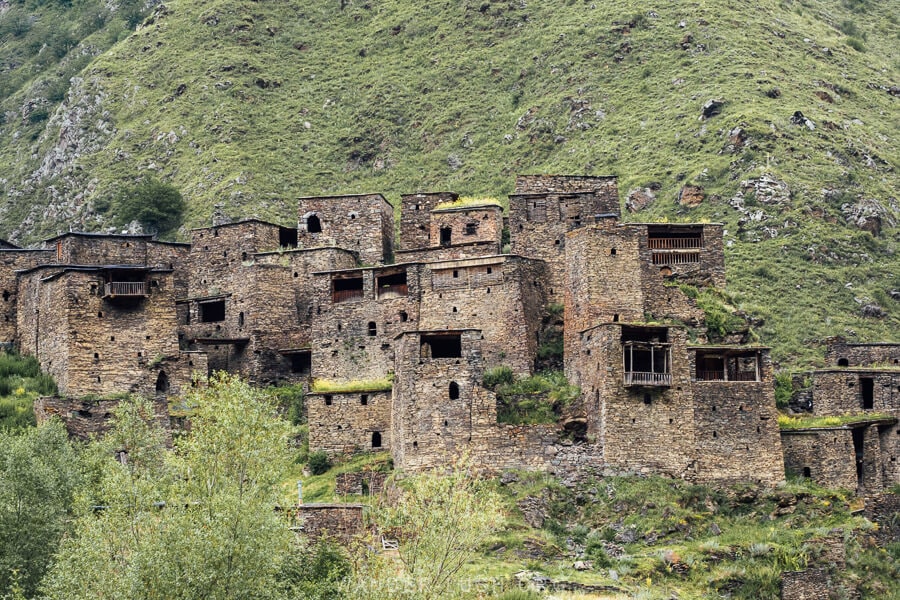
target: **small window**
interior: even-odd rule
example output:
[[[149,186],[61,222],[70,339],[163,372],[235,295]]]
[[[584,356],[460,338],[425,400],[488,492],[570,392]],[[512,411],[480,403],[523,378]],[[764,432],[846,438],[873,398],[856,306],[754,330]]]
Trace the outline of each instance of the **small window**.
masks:
[[[322,233],[322,227],[321,222],[317,215],[311,215],[307,217],[307,233]]]
[[[486,273],[488,274],[492,274],[492,267],[487,267],[486,269]]]
[[[382,437],[380,432],[374,431],[373,430],[371,438],[371,442],[372,448],[382,448]]]
[[[803,477],[808,479],[811,478],[811,471],[810,467],[803,467]]]
[[[861,404],[863,409],[874,409],[874,378],[863,377],[865,378],[860,378],[860,382]]]
[[[448,395],[450,400],[454,400],[459,399],[460,395],[459,385],[455,382],[450,382],[448,391]]]
[[[9,291],[8,290],[4,290],[2,294],[3,298],[4,301],[8,301],[11,295]]]
[[[613,256],[617,255],[617,249],[615,248],[611,248],[610,251],[610,255]]]
[[[239,327],[243,327],[245,321],[244,312],[239,312],[238,319],[238,325]]]
[[[478,225],[477,223],[467,223],[465,227],[465,235],[474,235],[477,233]]]
[[[408,315],[405,311],[401,311],[399,314],[399,319],[401,323],[404,323],[408,321]]]
[[[324,402],[326,406],[331,406],[333,402],[333,397],[330,395],[325,395],[324,398]]]
[[[452,273],[453,278],[459,278],[459,271],[457,270],[453,270],[453,275]]]
[[[452,234],[452,229],[449,227],[440,228],[440,246],[448,246],[451,244]]]
[[[362,394],[360,397],[360,404],[364,406],[368,405],[369,397],[367,394]]]
[[[377,335],[377,327],[376,322],[372,321],[370,321],[367,326],[368,330],[368,336],[373,337]]]
[[[846,358],[840,358],[837,363],[837,366],[842,367],[848,367],[849,365],[849,360]]]

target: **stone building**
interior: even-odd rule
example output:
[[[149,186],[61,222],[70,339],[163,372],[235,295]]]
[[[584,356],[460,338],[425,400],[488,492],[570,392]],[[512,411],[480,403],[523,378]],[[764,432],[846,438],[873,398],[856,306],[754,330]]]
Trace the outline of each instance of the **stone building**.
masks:
[[[898,421],[900,414],[900,344],[882,343],[848,343],[842,338],[831,338],[826,349],[826,362],[836,366],[813,371],[810,410],[811,414],[821,417],[840,417],[844,424],[781,431],[785,466],[790,473],[810,478],[823,485],[854,490],[861,494],[874,494],[900,482],[900,427]]]
[[[465,453],[482,469],[526,468],[573,474],[586,469],[656,473],[702,481],[754,480],[771,485],[784,477],[774,408],[772,369],[765,347],[707,345],[704,313],[678,285],[723,287],[725,283],[721,224],[621,223],[616,178],[531,175],[518,177],[507,220],[496,201],[462,201],[451,191],[402,195],[399,232],[395,245],[393,208],[380,193],[298,199],[296,227],[249,219],[192,230],[190,244],[166,244],[147,237],[65,233],[32,250],[0,247],[0,286],[7,290],[0,334],[37,358],[59,383],[62,398],[41,400],[41,414],[64,414],[76,431],[86,432],[111,409],[97,399],[131,391],[163,401],[188,389],[194,376],[221,369],[240,374],[257,384],[304,383],[317,390],[306,395],[311,449],[332,453],[389,450],[398,468],[417,470],[442,466]],[[533,373],[548,318],[564,303],[564,367],[570,382],[580,386],[581,398],[558,424],[510,425],[498,422],[496,396],[483,385],[486,370],[508,366],[517,377]],[[893,379],[855,369],[864,392],[822,391],[820,407],[872,402],[872,410],[893,408]],[[878,431],[881,457],[897,451],[880,432],[884,424],[870,423]],[[875,456],[871,433],[864,434],[867,456]],[[861,360],[865,351],[845,349],[849,360]]]

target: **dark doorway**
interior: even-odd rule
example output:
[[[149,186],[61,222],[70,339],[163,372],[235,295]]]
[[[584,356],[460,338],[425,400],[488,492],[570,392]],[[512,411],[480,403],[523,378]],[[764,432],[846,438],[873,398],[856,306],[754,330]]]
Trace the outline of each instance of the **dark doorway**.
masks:
[[[449,385],[448,396],[449,394],[449,399],[454,400],[459,399],[460,395],[460,391],[459,386],[456,382],[451,382]]]
[[[374,431],[373,430],[371,438],[371,442],[372,448],[382,448],[382,437],[380,432]]]
[[[200,312],[200,321],[205,323],[214,322],[220,322],[225,320],[225,300],[217,300],[215,301],[203,302],[199,304]]]
[[[874,409],[874,378],[860,378],[860,383],[861,405],[863,409]]]
[[[856,468],[857,479],[859,488],[862,488],[864,475],[864,428],[856,428],[852,430],[852,435]]]
[[[298,245],[298,234],[296,229],[286,228],[279,228],[279,245],[284,248],[296,248]]]
[[[450,227],[440,228],[440,246],[448,246],[451,244],[452,230]]]
[[[837,362],[837,366],[842,367],[848,367],[849,365],[849,360],[846,358],[839,358]]]
[[[321,233],[322,229],[321,222],[317,215],[311,215],[307,217],[307,233]]]
[[[309,375],[311,371],[311,352],[298,352],[289,355],[291,363],[291,372],[302,375]]]
[[[157,378],[155,386],[155,390],[157,395],[164,395],[168,392],[169,388],[169,380],[167,375],[164,371],[160,371]]]

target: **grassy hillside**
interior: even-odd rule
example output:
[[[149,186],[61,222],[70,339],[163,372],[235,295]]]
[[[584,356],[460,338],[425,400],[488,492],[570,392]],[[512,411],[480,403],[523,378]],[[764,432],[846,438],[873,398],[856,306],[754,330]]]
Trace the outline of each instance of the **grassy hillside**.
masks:
[[[860,0],[759,1],[752,10],[719,0],[665,4],[631,1],[613,3],[496,1],[419,3],[384,0],[330,2],[213,0],[198,2],[173,0],[157,8],[138,30],[89,62],[57,109],[48,98],[48,119],[34,123],[21,109],[37,91],[23,84],[0,101],[8,117],[0,128],[1,235],[25,242],[70,226],[97,230],[109,224],[108,205],[117,190],[149,174],[176,185],[190,202],[187,225],[205,224],[217,203],[229,214],[293,222],[296,196],[328,193],[381,191],[394,201],[405,192],[434,189],[501,197],[511,191],[515,173],[553,172],[619,175],[623,201],[631,189],[651,190],[652,203],[628,217],[637,220],[714,220],[726,223],[730,288],[735,305],[760,319],[759,332],[781,360],[804,364],[819,360],[815,341],[831,333],[894,340],[900,311],[889,292],[900,288],[900,260],[897,256],[897,96],[890,91],[899,81],[897,3]],[[678,191],[687,184],[704,187],[704,202],[691,208],[677,203]],[[710,116],[700,119],[709,99],[723,102]]]

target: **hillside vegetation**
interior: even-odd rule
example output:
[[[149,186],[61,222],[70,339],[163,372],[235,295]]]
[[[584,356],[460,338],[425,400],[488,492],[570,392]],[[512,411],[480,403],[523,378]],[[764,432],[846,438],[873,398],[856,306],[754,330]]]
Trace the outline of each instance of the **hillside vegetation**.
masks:
[[[131,36],[122,12],[71,33],[73,41],[54,52],[63,56],[39,66],[44,48],[20,48],[20,58],[4,57],[4,73],[16,75],[2,88],[0,138],[0,235],[25,243],[66,228],[104,229],[116,221],[109,208],[119,191],[148,176],[176,186],[188,202],[185,226],[205,225],[216,204],[232,217],[257,216],[286,223],[295,221],[296,196],[379,191],[395,202],[401,193],[439,189],[500,198],[512,191],[515,173],[618,174],[623,204],[630,191],[640,191],[626,216],[634,220],[711,220],[725,222],[729,285],[734,305],[754,315],[761,341],[775,345],[777,359],[804,365],[821,359],[815,342],[834,333],[869,339],[896,339],[900,272],[897,251],[897,109],[900,66],[898,3],[863,0],[759,1],[752,6],[709,0],[678,3],[553,1],[403,2],[396,0],[298,1],[174,0],[157,6]],[[10,32],[10,14],[35,14],[35,25],[90,5],[17,0],[0,3],[4,53],[28,38]],[[684,185],[703,187],[700,193],[677,198]]]

